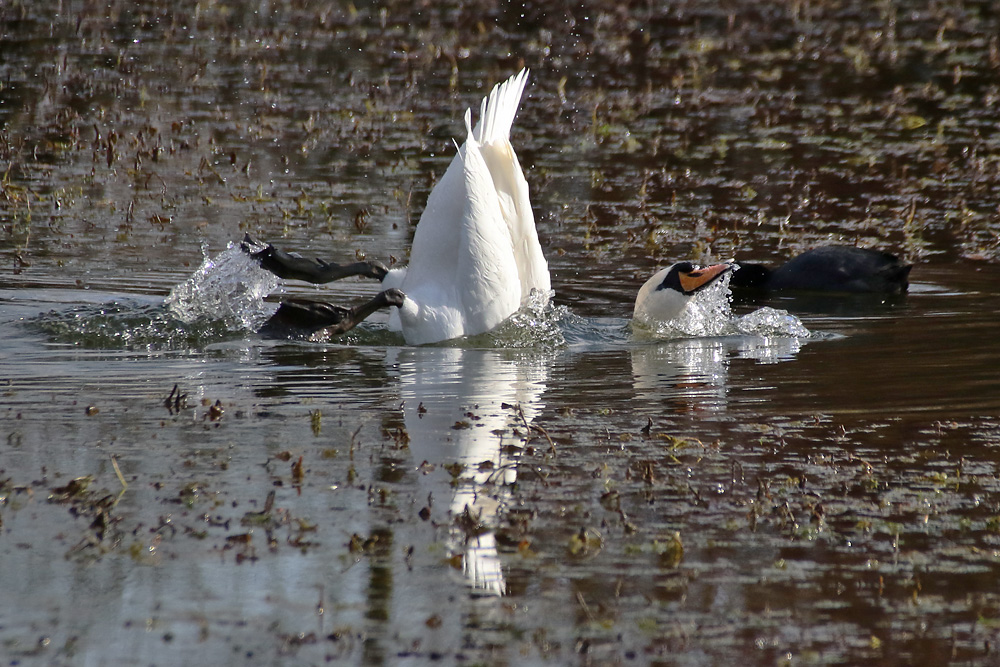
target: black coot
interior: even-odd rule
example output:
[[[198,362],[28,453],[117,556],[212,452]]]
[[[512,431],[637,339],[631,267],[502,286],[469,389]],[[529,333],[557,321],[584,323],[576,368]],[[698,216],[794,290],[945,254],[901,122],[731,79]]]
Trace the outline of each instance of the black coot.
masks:
[[[739,263],[740,269],[733,274],[730,284],[732,288],[754,289],[764,291],[788,290],[857,293],[903,294],[908,288],[908,277],[911,266],[902,262],[895,256],[885,252],[854,247],[833,245],[821,247],[806,251],[773,270],[759,264]]]

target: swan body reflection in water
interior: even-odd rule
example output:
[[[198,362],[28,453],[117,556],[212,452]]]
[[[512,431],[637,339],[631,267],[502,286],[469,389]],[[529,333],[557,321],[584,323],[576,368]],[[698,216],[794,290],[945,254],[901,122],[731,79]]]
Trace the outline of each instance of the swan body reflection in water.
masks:
[[[549,359],[543,355],[518,351],[435,348],[391,348],[386,355],[390,376],[396,375],[412,460],[422,476],[420,482],[428,491],[427,521],[449,526],[449,548],[462,556],[464,575],[475,588],[497,595],[504,593],[505,584],[493,531],[505,503],[505,487],[517,481],[517,452],[524,443],[514,432],[523,433],[544,405],[541,400],[548,377]],[[468,525],[470,521],[482,526],[481,530]]]
[[[629,342],[622,320],[610,320],[587,328],[598,336],[590,341],[578,337],[556,352],[450,347],[408,347],[386,349],[387,383],[397,387],[412,468],[417,471],[417,482],[426,492],[426,507],[418,508],[426,525],[445,528],[448,552],[461,557],[464,576],[473,589],[502,596],[507,587],[494,533],[506,510],[509,486],[518,480],[519,455],[537,420],[544,418],[547,392],[551,391],[552,374],[573,367],[573,373],[601,374],[601,366],[589,362],[596,347],[607,357],[607,348],[595,338],[621,336],[614,358],[624,353],[631,361],[632,390],[619,385],[625,405],[655,405],[668,399],[724,411],[729,360],[743,357],[767,363],[792,358],[801,344],[794,337],[732,336],[721,338],[695,338],[653,343]],[[561,384],[572,384],[580,405],[602,405],[602,395],[589,396],[586,388],[566,377],[557,383],[560,392],[567,390]],[[421,503],[425,493],[416,494]]]

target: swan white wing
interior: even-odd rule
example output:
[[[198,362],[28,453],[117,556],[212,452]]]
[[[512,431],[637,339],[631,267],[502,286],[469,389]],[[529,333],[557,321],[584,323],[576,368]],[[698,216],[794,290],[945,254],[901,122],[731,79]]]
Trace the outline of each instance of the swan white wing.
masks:
[[[498,198],[504,222],[509,230],[523,298],[527,296],[533,288],[547,294],[551,288],[548,267],[539,243],[533,214],[529,199],[529,189],[512,146],[507,140],[501,140],[482,146],[483,158],[488,166]]]
[[[526,85],[528,74],[528,69],[522,69],[519,73],[511,77],[506,81],[494,86],[489,95],[482,100],[480,118],[473,133],[478,143],[483,144],[491,143],[495,141],[509,139],[510,130]]]
[[[509,228],[523,299],[535,288],[547,295],[551,287],[547,263],[541,251],[529,198],[529,187],[508,137],[527,81],[528,71],[524,70],[493,89],[488,97],[483,100],[480,119],[475,129],[470,132],[481,146],[483,157],[489,169],[500,204],[504,221]]]
[[[480,121],[473,131],[470,112],[466,113],[467,140],[432,191],[415,233],[408,269],[391,271],[382,285],[401,288],[407,298],[397,314],[390,315],[390,327],[401,328],[408,344],[436,342],[466,335],[474,335],[491,330],[516,311],[533,288],[548,294],[550,287],[548,268],[539,244],[529,199],[528,186],[508,137],[527,78],[526,69],[499,85],[482,101]]]
[[[520,281],[510,279],[518,274],[509,231],[504,221],[499,199],[477,142],[470,136],[432,192],[415,234],[409,266],[402,280],[401,288],[407,297],[399,313],[403,332],[408,344],[420,344],[488,332],[516,311],[521,301]]]

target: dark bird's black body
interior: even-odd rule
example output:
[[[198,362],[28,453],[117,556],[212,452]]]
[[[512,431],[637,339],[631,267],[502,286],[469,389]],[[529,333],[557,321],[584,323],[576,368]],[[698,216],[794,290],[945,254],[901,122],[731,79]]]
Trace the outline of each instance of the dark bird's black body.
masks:
[[[340,335],[352,329],[377,310],[392,306],[401,307],[405,297],[399,289],[392,288],[381,292],[364,304],[349,308],[325,302],[298,298],[282,299],[278,309],[259,331],[262,335],[282,338],[307,337],[322,330],[329,335]],[[382,281],[389,269],[377,261],[365,261],[342,265],[317,259],[309,259],[277,249],[272,245],[258,242],[247,234],[240,247],[264,269],[281,278],[301,280],[316,284],[322,284],[352,276],[368,277]]]
[[[350,308],[319,301],[293,298],[282,300],[278,309],[258,332],[265,336],[279,338],[307,337],[321,330],[330,335],[340,335],[350,330],[377,310],[391,306],[401,306],[404,299],[403,293],[397,289],[393,288],[379,293],[372,299],[364,304]]]
[[[824,246],[804,252],[774,270],[759,264],[740,264],[740,269],[734,273],[730,283],[730,288],[766,291],[788,291],[837,292],[863,294],[902,294],[908,290],[908,278],[911,266],[902,262],[894,255],[880,251],[846,246]]]

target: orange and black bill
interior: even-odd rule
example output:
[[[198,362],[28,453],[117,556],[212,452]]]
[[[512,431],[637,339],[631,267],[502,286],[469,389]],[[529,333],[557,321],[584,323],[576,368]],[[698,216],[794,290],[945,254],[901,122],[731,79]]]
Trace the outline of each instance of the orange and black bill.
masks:
[[[681,272],[679,275],[680,284],[685,293],[692,293],[697,291],[706,287],[732,268],[732,264],[718,264],[696,269],[690,272]]]

